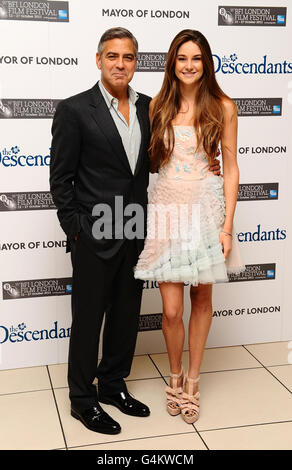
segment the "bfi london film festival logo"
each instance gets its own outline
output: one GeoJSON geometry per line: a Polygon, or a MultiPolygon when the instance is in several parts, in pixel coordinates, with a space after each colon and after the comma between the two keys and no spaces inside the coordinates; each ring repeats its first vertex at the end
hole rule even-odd
{"type": "Polygon", "coordinates": [[[279,183],[275,182],[276,183],[255,183],[239,184],[238,192],[238,196],[237,200],[240,201],[275,200],[278,200],[279,190],[279,183]]]}
{"type": "Polygon", "coordinates": [[[282,98],[233,98],[233,100],[237,106],[238,110],[238,117],[255,116],[282,116],[282,98]]]}
{"type": "Polygon", "coordinates": [[[34,2],[19,0],[0,0],[0,20],[10,20],[33,21],[62,22],[69,22],[69,2],[61,1],[32,1],[34,2]]]}
{"type": "Polygon", "coordinates": [[[15,211],[38,210],[46,210],[57,209],[53,202],[51,193],[47,191],[37,191],[35,192],[12,192],[0,193],[0,212],[7,211],[15,211]]]}
{"type": "Polygon", "coordinates": [[[236,282],[253,281],[257,281],[276,280],[276,263],[266,263],[264,264],[255,264],[245,265],[245,269],[243,272],[235,274],[231,273],[228,274],[229,282],[236,282]]]}
{"type": "Polygon", "coordinates": [[[237,6],[218,6],[218,25],[223,26],[286,26],[287,7],[271,7],[237,6]]]}
{"type": "Polygon", "coordinates": [[[58,104],[61,100],[47,99],[0,99],[0,119],[52,119],[55,113],[58,104]]]}
{"type": "Polygon", "coordinates": [[[45,297],[65,295],[70,295],[72,292],[72,278],[54,278],[52,279],[40,279],[30,280],[10,281],[6,281],[2,282],[2,288],[3,300],[28,299],[28,298],[45,297]]]}
{"type": "Polygon", "coordinates": [[[138,72],[164,72],[167,57],[167,53],[163,52],[139,52],[138,54],[137,69],[138,72]]]}
{"type": "Polygon", "coordinates": [[[154,314],[150,314],[140,315],[139,320],[139,327],[138,331],[140,332],[151,331],[161,330],[162,328],[162,313],[156,313],[154,314]]]}

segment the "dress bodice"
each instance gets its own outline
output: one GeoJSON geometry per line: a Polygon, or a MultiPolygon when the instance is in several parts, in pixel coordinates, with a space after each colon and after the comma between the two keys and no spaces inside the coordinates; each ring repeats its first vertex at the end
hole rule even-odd
{"type": "Polygon", "coordinates": [[[209,166],[206,154],[202,149],[197,150],[197,139],[195,129],[193,126],[173,126],[175,139],[173,151],[168,163],[160,168],[159,175],[168,178],[180,180],[190,180],[203,179],[213,174],[209,170],[209,166]]]}

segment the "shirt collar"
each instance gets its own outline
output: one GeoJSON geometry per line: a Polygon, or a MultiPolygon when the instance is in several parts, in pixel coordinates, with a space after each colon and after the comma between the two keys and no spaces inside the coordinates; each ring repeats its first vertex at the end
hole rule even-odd
{"type": "MultiPolygon", "coordinates": [[[[101,80],[100,79],[98,83],[101,92],[103,96],[108,107],[109,109],[114,103],[118,103],[118,99],[114,98],[106,89],[103,84],[101,80]]],[[[138,93],[132,88],[128,85],[128,94],[129,98],[133,105],[134,104],[135,104],[139,97],[138,93]]]]}

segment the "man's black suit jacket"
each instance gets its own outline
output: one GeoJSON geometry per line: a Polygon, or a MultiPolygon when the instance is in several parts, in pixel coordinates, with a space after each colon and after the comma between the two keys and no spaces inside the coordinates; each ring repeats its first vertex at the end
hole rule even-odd
{"type": "MultiPolygon", "coordinates": [[[[61,101],[57,107],[52,126],[51,164],[50,165],[50,187],[60,223],[67,236],[67,251],[70,251],[70,245],[73,241],[74,235],[80,232],[96,253],[106,258],[116,253],[123,242],[121,239],[97,240],[92,236],[92,226],[97,217],[92,215],[92,210],[95,205],[100,203],[107,204],[112,208],[114,215],[115,196],[122,196],[124,207],[130,203],[139,203],[143,208],[145,216],[144,222],[146,225],[147,191],[149,179],[149,161],[148,152],[150,136],[148,109],[151,98],[139,93],[139,97],[136,103],[137,116],[141,131],[141,144],[134,175],[132,172],[120,136],[97,83],[94,87],[86,91],[61,101]]],[[[138,253],[143,249],[144,239],[137,239],[138,253]]]]}

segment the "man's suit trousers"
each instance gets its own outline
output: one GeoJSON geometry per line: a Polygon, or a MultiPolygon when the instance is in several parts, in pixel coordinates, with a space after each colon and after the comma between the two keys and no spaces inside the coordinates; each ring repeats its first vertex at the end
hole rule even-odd
{"type": "Polygon", "coordinates": [[[139,318],[143,285],[143,281],[135,279],[133,269],[138,259],[138,252],[135,240],[125,240],[119,250],[112,258],[104,260],[94,253],[86,239],[87,235],[81,231],[77,240],[71,243],[72,247],[71,255],[73,270],[72,303],[72,323],[69,350],[68,378],[69,388],[69,395],[73,406],[81,410],[94,406],[97,400],[97,391],[93,381],[98,377],[98,388],[103,394],[110,395],[126,390],[124,379],[129,375],[135,348],[139,323],[139,318]],[[103,324],[102,347],[102,357],[98,366],[98,360],[99,340],[103,324]]]}

